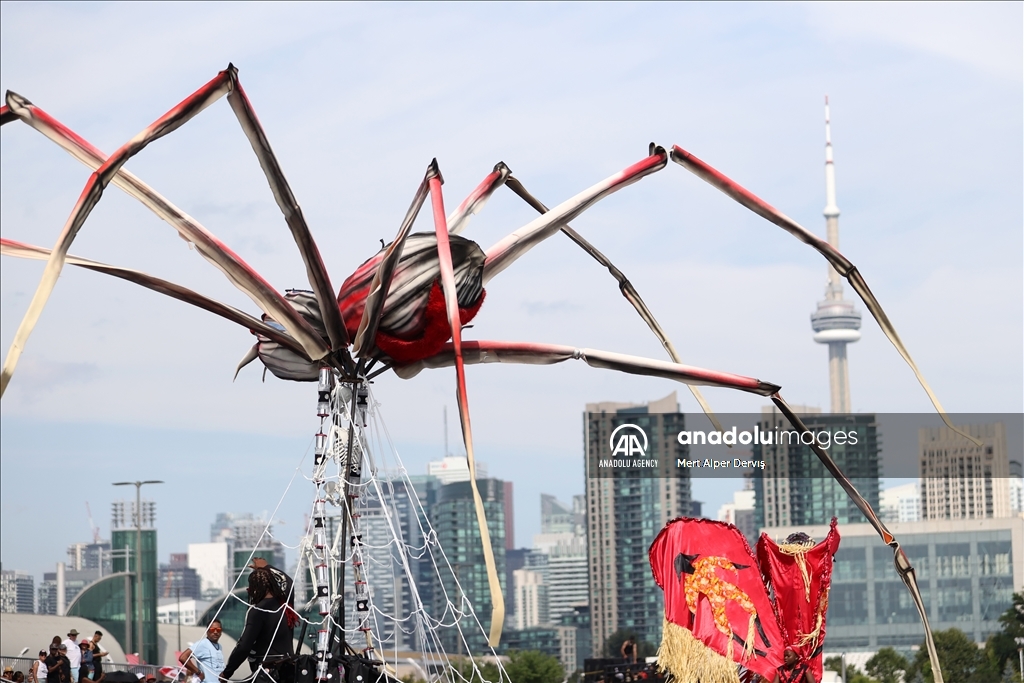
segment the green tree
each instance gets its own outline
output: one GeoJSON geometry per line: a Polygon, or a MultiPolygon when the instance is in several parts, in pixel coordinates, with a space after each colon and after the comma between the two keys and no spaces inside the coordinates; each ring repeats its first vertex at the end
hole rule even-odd
{"type": "Polygon", "coordinates": [[[910,669],[910,662],[891,647],[883,647],[865,663],[866,673],[880,683],[900,683],[903,673],[910,669]]]}
{"type": "MultiPolygon", "coordinates": [[[[985,683],[989,680],[987,663],[984,655],[974,642],[963,631],[954,628],[943,631],[938,631],[933,634],[944,681],[963,683],[985,683]]],[[[926,683],[934,683],[928,652],[923,641],[912,663],[908,677],[912,680],[918,672],[926,683]]]]}
{"type": "Polygon", "coordinates": [[[985,654],[992,679],[997,681],[1005,672],[1008,666],[1018,674],[1017,682],[1019,680],[1018,663],[1018,649],[1017,638],[1024,638],[1024,593],[1015,593],[1013,597],[1013,603],[1001,616],[999,620],[1002,626],[1001,630],[991,636],[986,643],[985,654]]]}
{"type": "MultiPolygon", "coordinates": [[[[879,683],[862,672],[853,664],[847,663],[846,672],[846,683],[879,683]]],[[[824,670],[833,671],[841,676],[842,674],[842,656],[833,656],[827,658],[823,665],[824,670]]]]}
{"type": "Polygon", "coordinates": [[[842,670],[842,658],[839,656],[832,656],[825,659],[823,665],[823,669],[827,671],[832,671],[841,674],[842,670]]]}
{"type": "Polygon", "coordinates": [[[505,666],[505,670],[510,680],[516,683],[561,683],[565,677],[565,673],[558,659],[538,651],[528,650],[513,650],[508,653],[509,661],[505,666]]]}
{"type": "Polygon", "coordinates": [[[458,678],[467,681],[475,682],[480,681],[491,683],[496,683],[501,680],[500,672],[497,666],[492,662],[481,659],[474,660],[468,657],[451,657],[452,667],[458,674],[458,678]]]}

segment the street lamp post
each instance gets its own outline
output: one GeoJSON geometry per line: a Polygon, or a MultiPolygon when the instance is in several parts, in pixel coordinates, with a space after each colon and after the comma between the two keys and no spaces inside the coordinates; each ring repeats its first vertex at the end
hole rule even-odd
{"type": "Polygon", "coordinates": [[[1024,637],[1016,637],[1014,642],[1018,645],[1019,667],[1020,680],[1024,683],[1024,637]]]}
{"type": "Polygon", "coordinates": [[[176,588],[177,608],[177,648],[178,652],[182,652],[181,643],[181,616],[180,612],[181,608],[180,595],[180,583],[183,578],[183,574],[179,579],[179,584],[176,588]]]}
{"type": "Polygon", "coordinates": [[[141,489],[143,485],[165,483],[160,480],[148,480],[144,481],[124,482],[113,483],[114,486],[127,486],[132,485],[136,487],[136,503],[134,519],[136,534],[135,563],[136,587],[135,605],[136,619],[136,639],[135,648],[140,658],[144,656],[144,639],[142,597],[141,554],[142,526],[141,489]]]}

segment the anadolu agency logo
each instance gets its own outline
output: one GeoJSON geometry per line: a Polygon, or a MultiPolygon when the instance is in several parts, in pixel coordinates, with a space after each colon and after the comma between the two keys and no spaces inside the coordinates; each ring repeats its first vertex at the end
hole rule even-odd
{"type": "Polygon", "coordinates": [[[636,457],[645,457],[648,447],[648,438],[644,430],[636,424],[622,424],[613,430],[609,439],[609,447],[611,451],[611,456],[636,457]]]}

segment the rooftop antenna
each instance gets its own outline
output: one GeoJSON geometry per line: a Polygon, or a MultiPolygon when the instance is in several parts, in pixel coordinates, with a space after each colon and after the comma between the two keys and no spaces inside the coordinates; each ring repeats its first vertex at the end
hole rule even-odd
{"type": "Polygon", "coordinates": [[[444,435],[444,457],[448,457],[450,455],[449,451],[448,442],[448,430],[447,411],[447,407],[445,404],[443,407],[444,435]]]}

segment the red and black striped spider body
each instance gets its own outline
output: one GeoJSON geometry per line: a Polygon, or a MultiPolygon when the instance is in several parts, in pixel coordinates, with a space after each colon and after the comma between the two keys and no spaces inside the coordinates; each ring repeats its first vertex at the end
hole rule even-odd
{"type": "MultiPolygon", "coordinates": [[[[409,235],[395,269],[374,340],[378,359],[391,365],[406,365],[438,354],[452,337],[440,281],[436,236],[430,232],[409,235]]],[[[482,283],[484,252],[475,242],[453,234],[450,239],[460,318],[463,324],[469,323],[481,308],[485,295],[482,283]]],[[[321,363],[312,361],[292,348],[255,331],[258,340],[246,360],[259,359],[277,378],[293,381],[317,381],[321,363]]],[[[337,297],[337,304],[347,332],[351,338],[356,338],[363,317],[373,278],[388,250],[387,244],[344,281],[337,297]]],[[[325,341],[329,339],[314,293],[309,290],[287,290],[284,297],[325,341]]],[[[268,315],[263,314],[264,322],[277,325],[268,315]]]]}
{"type": "MultiPolygon", "coordinates": [[[[437,254],[437,239],[433,233],[415,233],[408,237],[393,275],[390,290],[381,315],[375,343],[378,349],[397,364],[406,364],[437,354],[451,337],[440,280],[440,271],[437,254]]],[[[449,238],[460,318],[464,325],[476,316],[484,300],[483,275],[485,253],[474,241],[452,234],[449,238]]],[[[388,247],[383,247],[380,252],[362,264],[341,286],[337,299],[347,331],[354,337],[362,318],[371,281],[386,253],[388,247]]]]}

